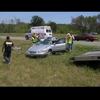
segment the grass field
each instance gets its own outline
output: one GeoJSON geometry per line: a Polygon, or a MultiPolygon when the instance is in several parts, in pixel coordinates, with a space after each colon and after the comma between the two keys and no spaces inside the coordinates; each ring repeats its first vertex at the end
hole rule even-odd
{"type": "MultiPolygon", "coordinates": [[[[6,64],[4,59],[3,58],[3,54],[4,53],[0,52],[0,74],[0,86],[30,86],[34,87],[39,86],[45,87],[46,86],[73,86],[71,87],[80,86],[82,87],[87,86],[89,87],[94,86],[100,86],[100,67],[98,63],[99,62],[91,62],[91,65],[86,65],[86,63],[73,63],[73,62],[69,60],[69,58],[95,49],[99,49],[99,47],[88,46],[78,45],[74,45],[74,48],[72,52],[70,53],[68,53],[68,52],[56,55],[53,55],[49,57],[41,58],[30,58],[25,56],[25,55],[26,50],[31,46],[30,41],[22,40],[13,40],[15,46],[20,47],[23,49],[21,50],[13,50],[12,53],[11,60],[11,64],[9,65],[6,64]]],[[[2,36],[8,36],[6,35],[13,36],[19,36],[17,33],[17,35],[15,34],[11,35],[12,33],[10,34],[2,34],[2,36]]],[[[1,48],[5,39],[0,39],[1,43],[0,41],[1,48]]],[[[64,35],[59,35],[56,37],[64,37],[64,35]]],[[[25,34],[21,35],[21,36],[25,36],[23,35],[25,34]]]]}

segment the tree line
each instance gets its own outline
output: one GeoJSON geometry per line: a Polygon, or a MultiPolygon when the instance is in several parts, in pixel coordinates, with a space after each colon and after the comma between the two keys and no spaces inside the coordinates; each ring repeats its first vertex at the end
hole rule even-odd
{"type": "Polygon", "coordinates": [[[75,18],[72,17],[71,19],[71,23],[69,24],[58,24],[54,22],[50,21],[47,22],[49,23],[45,23],[44,19],[36,15],[31,17],[33,18],[30,19],[30,23],[21,22],[19,18],[12,19],[8,21],[6,20],[7,21],[2,21],[0,24],[0,33],[25,33],[29,31],[30,27],[35,26],[44,26],[46,25],[51,26],[53,33],[58,34],[65,34],[69,32],[75,34],[86,33],[93,32],[97,32],[99,35],[100,31],[100,14],[96,15],[87,17],[85,17],[82,15],[79,16],[75,18]]]}

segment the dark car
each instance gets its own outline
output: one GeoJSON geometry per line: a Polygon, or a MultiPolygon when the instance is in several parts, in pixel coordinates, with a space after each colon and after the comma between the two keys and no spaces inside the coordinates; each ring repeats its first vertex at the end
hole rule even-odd
{"type": "Polygon", "coordinates": [[[82,33],[84,34],[80,34],[73,37],[75,37],[75,40],[79,41],[80,40],[84,40],[93,42],[94,40],[98,40],[100,39],[96,36],[93,36],[93,35],[86,33],[82,33]]]}

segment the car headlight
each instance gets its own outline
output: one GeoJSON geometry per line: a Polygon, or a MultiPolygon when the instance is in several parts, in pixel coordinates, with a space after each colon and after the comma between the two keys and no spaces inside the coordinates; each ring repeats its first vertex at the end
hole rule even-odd
{"type": "Polygon", "coordinates": [[[39,53],[46,52],[48,50],[43,49],[45,50],[41,50],[36,53],[39,53]]]}

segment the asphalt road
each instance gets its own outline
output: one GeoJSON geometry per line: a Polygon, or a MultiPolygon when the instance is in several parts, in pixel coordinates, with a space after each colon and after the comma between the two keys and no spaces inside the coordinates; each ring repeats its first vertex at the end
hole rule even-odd
{"type": "MultiPolygon", "coordinates": [[[[94,46],[100,46],[100,42],[95,41],[93,42],[80,41],[74,41],[74,45],[75,44],[87,45],[94,46]]],[[[24,38],[26,37],[10,37],[11,40],[14,40],[12,39],[17,40],[24,40],[28,41],[24,38]]],[[[0,38],[5,38],[6,40],[6,36],[0,36],[0,38]]]]}

